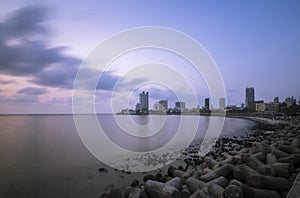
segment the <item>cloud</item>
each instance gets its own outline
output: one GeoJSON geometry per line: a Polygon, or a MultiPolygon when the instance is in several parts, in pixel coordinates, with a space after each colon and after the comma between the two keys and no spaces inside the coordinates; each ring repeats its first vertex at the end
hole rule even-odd
{"type": "MultiPolygon", "coordinates": [[[[0,25],[0,72],[12,76],[28,76],[32,78],[29,82],[42,86],[57,87],[67,89],[72,89],[78,68],[82,61],[78,58],[66,55],[63,52],[68,48],[64,46],[49,47],[48,43],[46,39],[49,35],[49,30],[44,22],[48,20],[49,10],[43,7],[35,6],[28,6],[15,11],[3,22],[0,25]]],[[[105,71],[97,85],[97,90],[112,90],[121,77],[109,71],[105,71]]],[[[92,83],[99,78],[98,77],[99,71],[91,69],[86,69],[82,71],[85,78],[82,82],[82,87],[89,89],[93,87],[92,83]]],[[[118,91],[122,91],[125,89],[131,89],[137,83],[143,82],[146,79],[136,79],[130,80],[121,81],[118,91]]],[[[34,94],[39,94],[39,91],[29,89],[21,90],[19,93],[34,94]]],[[[8,81],[0,81],[0,83],[11,83],[8,81]]]]}
{"type": "Polygon", "coordinates": [[[38,34],[42,34],[46,32],[47,32],[46,28],[41,24],[46,21],[49,15],[48,14],[49,10],[43,7],[37,6],[27,6],[20,9],[13,13],[9,16],[8,17],[5,22],[1,24],[1,36],[5,36],[6,38],[23,37],[31,36],[33,33],[38,34]]]}
{"type": "MultiPolygon", "coordinates": [[[[150,92],[149,93],[150,97],[154,100],[167,100],[176,101],[178,100],[176,95],[177,94],[173,92],[173,91],[169,89],[165,89],[157,88],[152,87],[152,88],[146,90],[150,92]]],[[[140,91],[142,91],[141,89],[140,91]]]]}
{"type": "Polygon", "coordinates": [[[129,78],[123,77],[119,75],[114,74],[114,72],[110,71],[106,71],[102,72],[102,74],[99,70],[91,69],[82,69],[80,72],[80,78],[77,79],[79,88],[82,89],[91,90],[96,88],[96,90],[115,91],[131,91],[138,85],[142,83],[147,81],[147,79],[145,78],[129,78]],[[101,76],[99,79],[100,72],[101,76]],[[96,86],[95,82],[97,82],[96,86]]]}
{"type": "MultiPolygon", "coordinates": [[[[0,23],[0,72],[7,75],[21,77],[31,77],[27,81],[39,86],[60,88],[67,89],[72,89],[77,72],[82,60],[64,53],[68,46],[50,46],[48,40],[51,35],[46,23],[49,19],[50,12],[47,8],[38,6],[28,6],[15,11],[0,23]]],[[[110,71],[104,71],[95,88],[101,92],[97,94],[103,98],[110,98],[112,89],[116,92],[131,91],[138,85],[148,80],[141,78],[130,78],[120,76],[110,71]]],[[[45,88],[26,87],[17,91],[17,95],[12,98],[4,98],[8,102],[38,102],[38,95],[45,94],[50,92],[45,88]]],[[[99,71],[92,69],[84,69],[80,86],[84,89],[93,89],[95,85],[91,84],[98,81],[99,71]]],[[[50,102],[57,103],[67,102],[60,98],[55,98],[50,102]]],[[[8,81],[0,80],[0,84],[6,84],[13,83],[13,81],[8,81]]]]}
{"type": "Polygon", "coordinates": [[[30,95],[42,95],[50,92],[47,90],[49,89],[43,88],[28,87],[18,90],[17,94],[18,93],[30,95]]]}
{"type": "Polygon", "coordinates": [[[13,80],[0,80],[0,84],[4,85],[11,84],[15,83],[15,81],[13,80]]]}
{"type": "Polygon", "coordinates": [[[91,90],[96,88],[98,90],[113,90],[114,86],[116,83],[120,78],[121,77],[114,74],[110,71],[104,71],[101,76],[99,80],[100,81],[98,81],[99,75],[101,72],[97,70],[93,69],[81,69],[80,73],[80,77],[78,77],[78,84],[80,89],[84,89],[91,90]],[[95,82],[97,82],[99,83],[95,84],[95,82]]]}
{"type": "Polygon", "coordinates": [[[39,102],[38,96],[34,95],[17,95],[13,97],[6,97],[4,96],[0,97],[0,101],[2,102],[13,103],[35,103],[39,102]]]}
{"type": "Polygon", "coordinates": [[[65,103],[65,98],[59,97],[61,98],[55,98],[57,97],[53,98],[52,97],[51,103],[56,103],[56,104],[60,103],[61,104],[65,103]]]}
{"type": "Polygon", "coordinates": [[[8,17],[4,22],[0,23],[0,72],[6,74],[14,76],[28,76],[33,77],[31,81],[39,85],[67,88],[71,88],[79,65],[82,61],[80,59],[70,56],[64,54],[64,52],[68,47],[64,46],[49,47],[46,39],[49,35],[49,31],[46,27],[44,22],[48,20],[49,11],[45,8],[36,6],[29,6],[17,10],[8,17]]]}

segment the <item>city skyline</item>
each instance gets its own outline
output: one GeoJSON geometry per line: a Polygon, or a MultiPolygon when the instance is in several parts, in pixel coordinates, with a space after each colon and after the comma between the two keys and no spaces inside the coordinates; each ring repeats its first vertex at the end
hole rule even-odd
{"type": "MultiPolygon", "coordinates": [[[[272,101],[277,95],[281,101],[292,96],[300,100],[300,80],[298,76],[300,61],[300,37],[299,33],[300,15],[299,11],[300,1],[283,2],[279,1],[245,2],[234,1],[230,2],[213,2],[191,1],[187,3],[179,1],[132,1],[128,2],[120,1],[96,1],[84,2],[23,0],[5,0],[1,3],[0,14],[0,51],[0,113],[72,113],[72,102],[73,84],[79,67],[83,60],[104,40],[121,31],[142,26],[160,26],[174,29],[183,32],[201,44],[209,53],[218,67],[224,82],[227,95],[225,100],[228,105],[239,105],[244,99],[244,88],[252,86],[257,88],[255,92],[255,97],[267,101],[272,101]]],[[[177,55],[162,50],[142,49],[125,54],[115,60],[103,74],[95,91],[95,106],[98,113],[111,113],[113,109],[122,109],[124,105],[133,106],[133,100],[129,99],[136,97],[135,92],[152,87],[151,94],[149,101],[159,100],[158,95],[163,94],[162,98],[176,98],[175,93],[180,93],[190,109],[198,105],[187,100],[191,95],[186,86],[182,86],[177,80],[180,75],[192,85],[200,102],[210,95],[204,78],[193,69],[190,63],[177,55]],[[146,63],[159,63],[174,67],[174,74],[170,75],[167,70],[146,68],[139,70],[134,67],[146,63]],[[158,77],[170,79],[170,85],[158,84],[152,85],[151,79],[158,77]],[[176,89],[168,89],[168,86],[176,89]]],[[[97,72],[90,70],[86,72],[87,79],[98,79],[97,72]]],[[[210,105],[217,106],[219,101],[210,101],[210,105]]],[[[101,61],[96,63],[101,65],[101,61]]]]}
{"type": "Polygon", "coordinates": [[[172,110],[182,112],[193,110],[202,110],[206,111],[215,110],[224,110],[227,108],[237,108],[240,110],[247,109],[248,111],[265,112],[263,111],[273,112],[277,112],[280,103],[285,103],[287,108],[293,105],[293,104],[300,105],[300,100],[298,101],[293,96],[284,98],[284,100],[280,101],[279,97],[275,96],[272,101],[266,101],[262,99],[255,99],[255,87],[245,87],[245,103],[241,103],[241,105],[234,104],[228,105],[226,102],[226,98],[219,98],[219,102],[218,105],[214,106],[210,103],[210,98],[205,98],[202,107],[200,102],[197,106],[190,106],[188,109],[187,106],[188,104],[184,101],[175,101],[173,106],[168,106],[169,101],[165,99],[161,99],[157,101],[153,102],[153,108],[149,110],[150,105],[149,104],[149,91],[142,91],[139,95],[139,99],[137,104],[136,102],[135,108],[127,108],[119,110],[118,112],[127,112],[127,110],[138,112],[138,114],[143,114],[142,109],[146,109],[145,113],[149,113],[149,111],[167,112],[168,110],[172,110]],[[248,102],[250,104],[244,104],[248,102]]]}

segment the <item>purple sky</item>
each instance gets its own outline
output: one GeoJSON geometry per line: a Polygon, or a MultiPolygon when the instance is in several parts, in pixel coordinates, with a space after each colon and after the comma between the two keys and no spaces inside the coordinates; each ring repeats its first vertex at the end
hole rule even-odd
{"type": "MultiPolygon", "coordinates": [[[[5,0],[1,2],[0,13],[0,113],[72,113],[72,89],[77,70],[82,62],[95,47],[108,37],[125,29],[142,26],[161,26],[176,29],[185,33],[192,37],[205,47],[217,64],[222,75],[227,93],[227,103],[239,105],[244,101],[245,87],[250,86],[255,87],[256,100],[272,101],[277,95],[282,102],[286,97],[293,96],[300,100],[300,1],[251,1],[247,2],[233,1],[191,1],[187,2],[179,1],[95,1],[81,2],[54,0],[49,1],[5,0]]],[[[112,69],[106,72],[96,92],[96,106],[98,112],[110,112],[111,96],[114,85],[119,79],[123,79],[121,89],[113,90],[117,97],[113,100],[115,109],[133,107],[139,90],[146,89],[150,92],[150,107],[156,100],[169,99],[171,107],[176,100],[174,91],[157,84],[143,84],[147,80],[145,76],[129,75],[123,76],[136,64],[147,61],[162,61],[172,65],[180,71],[187,63],[170,53],[152,50],[141,50],[122,57],[114,63],[112,69]]],[[[202,107],[205,98],[210,96],[202,77],[195,76],[187,71],[188,76],[196,90],[202,107]]],[[[93,76],[93,71],[87,71],[87,76],[93,76]]],[[[190,108],[196,105],[188,103],[186,107],[190,108]]],[[[184,93],[188,99],[189,93],[184,93]]]]}

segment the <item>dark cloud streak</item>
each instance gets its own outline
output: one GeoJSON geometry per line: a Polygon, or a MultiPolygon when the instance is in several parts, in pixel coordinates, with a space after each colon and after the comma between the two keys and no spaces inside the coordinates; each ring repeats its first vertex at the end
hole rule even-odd
{"type": "Polygon", "coordinates": [[[49,89],[43,88],[28,87],[18,90],[17,94],[18,93],[30,95],[42,95],[50,92],[47,90],[49,89]]]}
{"type": "Polygon", "coordinates": [[[49,31],[45,26],[44,22],[46,22],[48,18],[49,10],[42,7],[34,6],[28,6],[15,11],[7,20],[0,24],[0,72],[6,74],[14,76],[29,76],[33,78],[32,82],[40,85],[67,88],[71,88],[79,65],[82,61],[80,59],[70,56],[64,55],[65,46],[49,47],[46,39],[49,35],[49,31]]]}
{"type": "Polygon", "coordinates": [[[39,100],[38,96],[34,95],[16,95],[18,96],[11,97],[1,96],[0,98],[0,102],[13,103],[13,104],[18,103],[35,103],[39,102],[39,100]]]}
{"type": "MultiPolygon", "coordinates": [[[[15,11],[5,20],[0,25],[0,73],[13,76],[32,77],[28,81],[39,86],[63,88],[64,89],[72,89],[77,72],[82,60],[65,54],[64,53],[66,46],[49,47],[47,40],[50,34],[45,22],[49,19],[49,10],[43,7],[35,6],[28,6],[15,11]]],[[[148,80],[141,78],[131,79],[123,78],[109,71],[104,71],[96,86],[96,90],[112,91],[119,81],[116,91],[126,91],[131,90],[137,85],[148,80]]],[[[86,89],[92,89],[94,88],[92,83],[97,82],[100,72],[93,69],[83,69],[82,87],[86,89]]],[[[48,93],[48,90],[38,88],[28,87],[18,91],[19,94],[34,95],[38,95],[48,93]]],[[[0,81],[1,84],[11,83],[7,81],[0,81]]]]}

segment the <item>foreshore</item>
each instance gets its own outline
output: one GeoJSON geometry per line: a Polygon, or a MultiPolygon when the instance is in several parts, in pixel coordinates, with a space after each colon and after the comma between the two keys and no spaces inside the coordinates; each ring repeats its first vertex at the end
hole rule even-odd
{"type": "Polygon", "coordinates": [[[133,180],[131,184],[129,183],[127,188],[119,189],[117,185],[108,185],[106,191],[100,197],[112,197],[116,198],[121,197],[151,198],[186,197],[237,197],[249,198],[262,197],[293,197],[293,192],[299,188],[297,182],[294,181],[300,169],[300,118],[295,118],[289,121],[278,121],[262,118],[248,118],[246,119],[251,119],[257,123],[252,130],[248,133],[239,137],[224,137],[219,139],[214,147],[206,156],[200,157],[197,155],[198,151],[192,146],[184,153],[185,157],[181,165],[177,167],[169,166],[166,174],[146,175],[143,180],[144,182],[133,180]]]}

